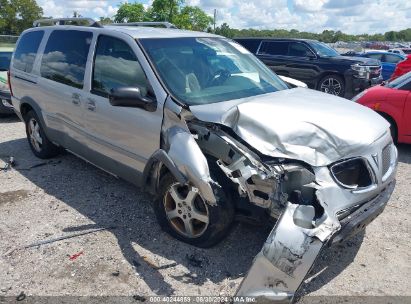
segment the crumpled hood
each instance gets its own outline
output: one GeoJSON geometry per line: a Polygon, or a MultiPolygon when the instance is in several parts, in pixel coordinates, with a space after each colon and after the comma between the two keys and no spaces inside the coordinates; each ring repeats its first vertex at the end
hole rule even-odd
{"type": "Polygon", "coordinates": [[[190,106],[191,111],[195,117],[203,121],[222,124],[230,128],[245,141],[263,154],[275,157],[282,157],[301,160],[313,166],[324,166],[343,158],[361,155],[366,152],[370,145],[389,131],[389,124],[379,115],[370,109],[346,99],[341,98],[313,90],[301,88],[296,88],[257,96],[207,105],[190,106]]]}

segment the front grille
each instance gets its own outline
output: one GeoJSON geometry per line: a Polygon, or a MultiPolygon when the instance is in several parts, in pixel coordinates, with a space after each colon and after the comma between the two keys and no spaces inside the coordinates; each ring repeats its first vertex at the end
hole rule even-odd
{"type": "Polygon", "coordinates": [[[380,76],[381,72],[381,66],[370,66],[368,67],[369,73],[369,77],[371,78],[375,78],[380,76]]]}
{"type": "Polygon", "coordinates": [[[391,164],[391,146],[390,144],[386,146],[385,146],[383,150],[382,151],[382,171],[383,175],[385,175],[389,169],[391,164]]]}
{"type": "Polygon", "coordinates": [[[345,160],[332,165],[330,169],[335,180],[343,187],[351,189],[364,188],[372,185],[373,181],[371,172],[369,168],[367,160],[363,158],[354,158],[345,160]]]}

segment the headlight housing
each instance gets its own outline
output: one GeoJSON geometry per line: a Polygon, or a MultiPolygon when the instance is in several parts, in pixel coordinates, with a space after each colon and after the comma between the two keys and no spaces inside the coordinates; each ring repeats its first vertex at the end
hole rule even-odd
{"type": "Polygon", "coordinates": [[[357,157],[341,161],[331,165],[330,170],[333,177],[336,182],[341,186],[345,188],[354,190],[360,188],[365,188],[373,185],[375,178],[372,170],[367,160],[361,157],[357,157]]]}
{"type": "Polygon", "coordinates": [[[366,66],[361,65],[357,63],[358,64],[355,64],[351,65],[351,69],[355,71],[356,73],[356,75],[354,75],[358,78],[367,78],[369,72],[369,68],[366,66]]]}

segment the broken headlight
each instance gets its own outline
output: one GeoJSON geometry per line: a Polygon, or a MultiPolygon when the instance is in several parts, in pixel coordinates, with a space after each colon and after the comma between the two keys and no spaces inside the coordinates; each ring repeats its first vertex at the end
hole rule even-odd
{"type": "Polygon", "coordinates": [[[330,168],[333,177],[338,184],[345,188],[351,189],[364,188],[373,185],[373,177],[372,170],[369,165],[367,160],[363,158],[354,158],[346,160],[333,164],[330,168]]]}

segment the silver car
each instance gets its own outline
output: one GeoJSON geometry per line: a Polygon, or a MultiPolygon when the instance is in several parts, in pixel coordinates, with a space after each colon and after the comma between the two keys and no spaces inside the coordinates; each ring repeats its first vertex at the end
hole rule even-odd
{"type": "Polygon", "coordinates": [[[305,88],[290,88],[275,74],[244,48],[230,39],[206,33],[142,26],[101,26],[95,23],[90,26],[74,26],[60,20],[57,25],[37,27],[27,30],[20,36],[11,64],[12,103],[17,114],[26,124],[28,142],[34,154],[41,158],[54,157],[63,148],[108,172],[143,188],[155,196],[153,207],[161,227],[176,238],[195,246],[210,247],[226,236],[236,213],[251,215],[263,212],[266,217],[276,219],[276,224],[236,294],[275,300],[291,300],[324,245],[341,242],[362,229],[382,212],[394,188],[397,163],[397,150],[392,141],[388,123],[372,110],[350,101],[305,88]]]}

